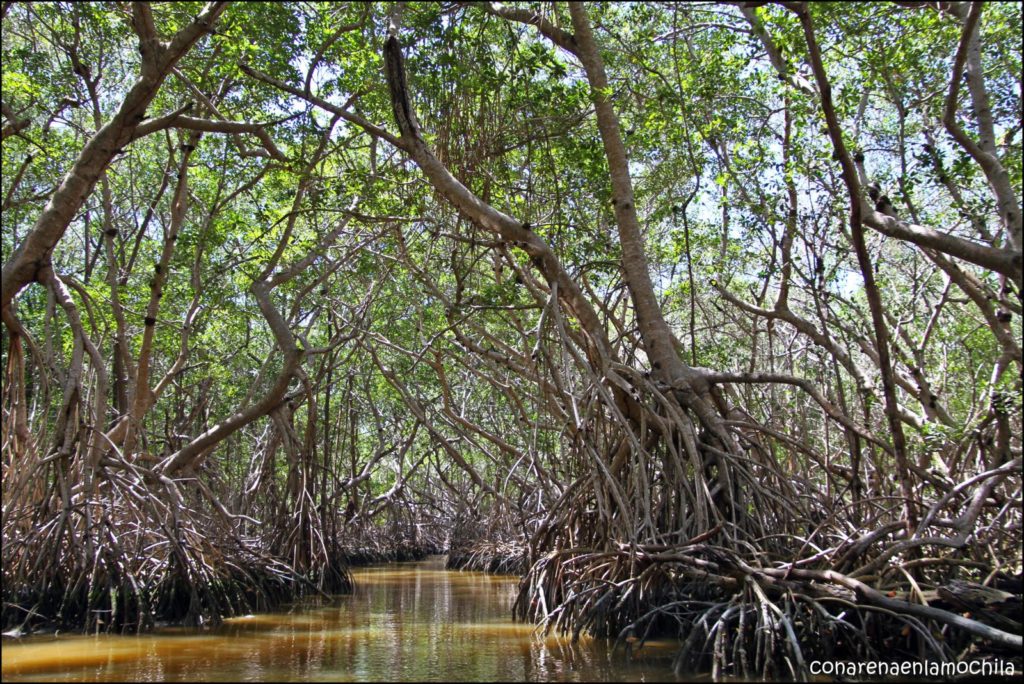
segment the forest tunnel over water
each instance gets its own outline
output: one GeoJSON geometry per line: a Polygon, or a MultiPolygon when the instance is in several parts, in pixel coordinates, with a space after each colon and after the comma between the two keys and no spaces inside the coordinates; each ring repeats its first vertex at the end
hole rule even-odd
{"type": "Polygon", "coordinates": [[[455,566],[521,575],[511,613],[552,632],[622,639],[680,638],[677,667],[744,677],[804,677],[813,658],[952,662],[1018,658],[1021,644],[1021,8],[1015,4],[895,3],[888,4],[305,3],[83,3],[3,4],[2,414],[4,630],[145,631],[166,620],[204,626],[311,594],[351,591],[353,566],[446,552],[455,566]]]}

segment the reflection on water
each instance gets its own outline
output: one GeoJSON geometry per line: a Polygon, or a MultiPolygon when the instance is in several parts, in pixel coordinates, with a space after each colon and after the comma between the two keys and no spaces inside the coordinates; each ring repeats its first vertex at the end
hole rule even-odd
{"type": "Polygon", "coordinates": [[[142,636],[40,636],[2,643],[2,676],[4,681],[156,681],[179,680],[206,681],[509,681],[521,680],[646,681],[675,680],[670,666],[676,643],[652,643],[630,659],[619,648],[613,655],[610,641],[583,639],[573,646],[566,637],[535,635],[533,626],[512,622],[509,617],[517,583],[516,578],[443,570],[443,558],[354,570],[355,590],[352,595],[296,604],[286,612],[233,618],[214,630],[165,629],[142,636]]]}

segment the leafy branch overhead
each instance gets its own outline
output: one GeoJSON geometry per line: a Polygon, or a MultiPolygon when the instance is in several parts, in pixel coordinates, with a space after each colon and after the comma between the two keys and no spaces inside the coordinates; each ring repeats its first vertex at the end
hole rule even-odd
{"type": "Polygon", "coordinates": [[[630,639],[660,634],[682,639],[676,666],[743,677],[802,678],[811,652],[848,658],[957,660],[1020,647],[1021,546],[1021,7],[1012,3],[492,3],[54,3],[3,4],[2,414],[4,626],[145,629],[164,619],[203,623],[310,592],[350,590],[347,564],[447,551],[452,564],[522,573],[515,615],[553,629],[630,639]]]}

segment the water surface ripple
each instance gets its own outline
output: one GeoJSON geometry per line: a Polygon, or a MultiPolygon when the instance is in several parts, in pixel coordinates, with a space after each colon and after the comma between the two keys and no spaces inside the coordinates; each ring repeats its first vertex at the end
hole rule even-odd
{"type": "Polygon", "coordinates": [[[170,628],[139,636],[40,635],[2,643],[2,677],[4,681],[575,681],[675,681],[670,662],[678,643],[654,642],[630,657],[606,640],[582,639],[575,645],[565,636],[541,636],[532,625],[513,622],[510,617],[517,584],[515,577],[443,570],[443,556],[424,561],[354,569],[354,594],[297,603],[280,612],[233,618],[213,630],[170,628]]]}

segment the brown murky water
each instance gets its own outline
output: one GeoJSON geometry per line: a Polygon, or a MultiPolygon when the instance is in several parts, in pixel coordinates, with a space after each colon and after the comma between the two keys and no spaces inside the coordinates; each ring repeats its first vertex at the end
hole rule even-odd
{"type": "Polygon", "coordinates": [[[582,639],[575,645],[566,637],[537,635],[532,627],[509,619],[517,578],[443,570],[443,558],[354,570],[355,593],[326,602],[298,604],[283,612],[234,618],[215,630],[167,629],[141,636],[40,636],[2,643],[2,677],[4,681],[636,681],[676,681],[670,666],[677,643],[653,642],[629,657],[606,640],[582,639]]]}

